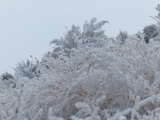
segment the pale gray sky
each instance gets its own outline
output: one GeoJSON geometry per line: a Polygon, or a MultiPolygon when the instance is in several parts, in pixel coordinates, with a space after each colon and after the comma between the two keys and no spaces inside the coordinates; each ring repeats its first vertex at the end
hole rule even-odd
{"type": "Polygon", "coordinates": [[[119,29],[127,31],[130,34],[135,34],[138,30],[142,30],[145,26],[156,22],[148,16],[155,16],[157,13],[155,9],[156,5],[160,2],[159,0],[0,0],[0,74],[6,71],[13,73],[12,69],[18,62],[22,60],[26,60],[31,55],[39,59],[49,50],[51,50],[49,43],[53,38],[60,38],[65,32],[65,26],[69,27],[73,24],[81,26],[87,19],[88,21],[95,16],[99,21],[103,20],[107,20],[111,23],[103,28],[106,29],[106,33],[109,37],[114,36],[118,34],[119,29]]]}

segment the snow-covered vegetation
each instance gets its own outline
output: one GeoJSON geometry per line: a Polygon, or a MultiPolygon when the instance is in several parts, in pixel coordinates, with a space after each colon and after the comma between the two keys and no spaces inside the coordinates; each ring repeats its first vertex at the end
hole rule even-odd
{"type": "Polygon", "coordinates": [[[97,18],[93,18],[90,22],[85,22],[82,30],[79,26],[73,25],[61,39],[55,39],[50,42],[50,44],[54,44],[53,51],[46,53],[40,63],[37,59],[36,62],[30,61],[19,63],[15,69],[15,76],[5,72],[1,77],[0,84],[0,120],[160,120],[160,43],[160,4],[155,8],[159,12],[155,19],[158,23],[153,26],[149,26],[144,29],[144,33],[139,32],[134,35],[130,35],[126,32],[122,31],[114,38],[109,38],[105,35],[105,31],[101,28],[108,22],[106,21],[97,22],[97,18]]]}

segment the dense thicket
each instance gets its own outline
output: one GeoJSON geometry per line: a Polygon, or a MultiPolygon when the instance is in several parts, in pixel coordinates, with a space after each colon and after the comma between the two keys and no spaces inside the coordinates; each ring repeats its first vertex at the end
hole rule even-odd
{"type": "Polygon", "coordinates": [[[53,50],[45,54],[41,62],[37,61],[34,63],[30,61],[19,63],[15,69],[15,75],[13,76],[7,73],[2,75],[0,83],[0,120],[71,120],[148,120],[160,120],[160,43],[159,45],[160,37],[160,5],[158,5],[156,9],[159,13],[155,20],[157,20],[157,24],[153,28],[157,28],[152,31],[152,27],[146,27],[143,35],[140,31],[134,35],[130,35],[126,32],[120,31],[116,38],[108,38],[105,34],[102,26],[109,22],[105,21],[97,22],[97,18],[93,18],[90,22],[85,22],[82,30],[77,26],[73,25],[61,39],[55,39],[50,42],[50,44],[54,44],[53,50]],[[146,35],[150,43],[146,45],[146,35]],[[6,81],[13,81],[7,85],[6,81]],[[156,30],[156,36],[155,36],[154,30],[156,30]]]}

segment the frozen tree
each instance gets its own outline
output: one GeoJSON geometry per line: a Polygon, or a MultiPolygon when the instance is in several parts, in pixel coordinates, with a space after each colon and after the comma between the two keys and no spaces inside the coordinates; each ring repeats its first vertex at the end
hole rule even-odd
{"type": "Polygon", "coordinates": [[[151,16],[151,18],[152,18],[157,21],[157,25],[156,26],[158,34],[158,36],[157,40],[160,41],[160,5],[159,3],[155,9],[158,11],[158,15],[154,17],[151,16]]]}
{"type": "Polygon", "coordinates": [[[157,26],[153,24],[148,26],[147,26],[143,29],[144,39],[146,42],[147,43],[149,43],[149,40],[152,38],[154,38],[158,36],[158,33],[157,26]]]}

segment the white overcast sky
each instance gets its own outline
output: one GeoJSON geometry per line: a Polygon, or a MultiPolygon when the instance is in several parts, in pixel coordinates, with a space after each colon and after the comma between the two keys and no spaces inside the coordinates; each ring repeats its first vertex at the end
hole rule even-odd
{"type": "Polygon", "coordinates": [[[140,31],[147,25],[157,23],[148,16],[154,16],[158,13],[155,9],[156,5],[160,2],[159,0],[0,0],[0,74],[7,71],[13,73],[13,69],[18,62],[22,60],[26,60],[31,54],[35,58],[41,59],[44,53],[51,49],[49,42],[54,38],[60,38],[66,32],[65,26],[69,27],[73,24],[82,26],[85,21],[95,17],[100,21],[103,20],[107,20],[111,23],[103,28],[106,30],[106,35],[110,37],[115,37],[118,33],[119,29],[126,31],[130,34],[133,34],[140,30],[140,31]]]}

